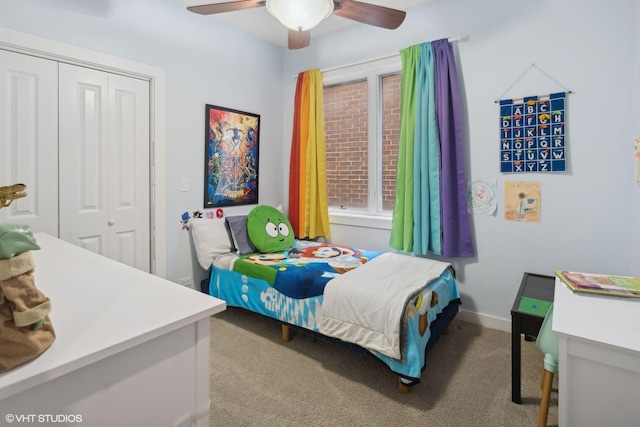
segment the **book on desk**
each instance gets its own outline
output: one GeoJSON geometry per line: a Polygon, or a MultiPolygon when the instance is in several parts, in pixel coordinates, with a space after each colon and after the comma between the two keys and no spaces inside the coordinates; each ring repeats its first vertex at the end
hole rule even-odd
{"type": "Polygon", "coordinates": [[[603,274],[585,273],[556,270],[556,276],[562,280],[572,291],[603,295],[633,298],[640,298],[640,279],[636,277],[603,274]]]}

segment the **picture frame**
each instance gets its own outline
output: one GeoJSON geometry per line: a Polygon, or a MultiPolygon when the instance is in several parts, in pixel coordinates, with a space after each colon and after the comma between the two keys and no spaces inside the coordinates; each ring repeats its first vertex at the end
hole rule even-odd
{"type": "Polygon", "coordinates": [[[260,115],[219,106],[207,104],[205,108],[205,147],[204,208],[210,208],[252,204],[258,204],[258,171],[259,149],[260,115]]]}

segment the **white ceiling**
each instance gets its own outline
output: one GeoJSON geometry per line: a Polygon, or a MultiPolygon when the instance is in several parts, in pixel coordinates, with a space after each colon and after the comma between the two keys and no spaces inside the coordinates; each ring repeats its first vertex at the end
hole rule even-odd
{"type": "MultiPolygon", "coordinates": [[[[274,44],[285,47],[287,46],[287,29],[268,13],[265,7],[250,9],[200,17],[211,21],[212,25],[216,22],[223,22],[274,44]]],[[[311,30],[312,38],[348,27],[352,25],[365,25],[333,15],[311,30]]],[[[406,11],[413,6],[430,1],[431,0],[360,0],[364,2],[406,11]]],[[[179,0],[185,7],[189,6],[206,4],[223,3],[231,0],[179,0]]]]}

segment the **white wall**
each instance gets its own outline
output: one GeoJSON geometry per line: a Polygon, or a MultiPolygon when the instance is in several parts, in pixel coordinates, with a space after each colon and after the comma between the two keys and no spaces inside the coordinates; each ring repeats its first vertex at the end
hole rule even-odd
{"type": "MultiPolygon", "coordinates": [[[[291,76],[305,69],[331,67],[390,54],[413,44],[453,36],[469,36],[468,41],[457,44],[459,73],[466,102],[468,179],[497,179],[499,192],[498,211],[495,216],[472,215],[472,227],[477,257],[453,260],[459,276],[464,309],[487,315],[482,321],[506,329],[509,324],[498,319],[510,319],[510,310],[524,271],[553,275],[555,269],[624,274],[638,273],[640,195],[634,183],[631,157],[634,134],[640,135],[632,88],[637,86],[633,71],[638,54],[635,28],[638,22],[637,0],[606,2],[595,0],[512,1],[436,0],[410,10],[400,30],[390,31],[361,26],[312,41],[312,48],[286,55],[283,82],[285,89],[285,132],[290,132],[293,94],[295,86],[291,76]],[[494,101],[502,96],[516,97],[562,91],[562,87],[534,68],[509,93],[504,93],[533,63],[573,93],[568,99],[568,169],[565,173],[545,174],[503,174],[499,172],[498,108],[494,101]],[[505,180],[540,181],[542,189],[541,223],[505,222],[502,197],[505,180]]],[[[332,226],[332,241],[388,250],[389,231],[332,226]]]]}
{"type": "MultiPolygon", "coordinates": [[[[203,211],[204,149],[204,128],[205,104],[221,105],[261,115],[260,180],[259,194],[261,203],[278,204],[282,202],[281,185],[283,170],[281,166],[282,92],[278,84],[282,72],[281,49],[205,17],[188,12],[178,0],[116,0],[93,2],[78,0],[22,0],[0,2],[0,26],[10,29],[163,68],[166,72],[166,198],[167,278],[174,281],[182,277],[193,276],[196,283],[206,275],[193,256],[189,233],[181,230],[180,217],[183,212],[203,211]],[[190,192],[180,192],[181,178],[188,178],[190,185],[190,192]]],[[[248,207],[225,208],[227,214],[246,211],[248,207]]]]}
{"type": "MultiPolygon", "coordinates": [[[[205,275],[193,257],[188,233],[180,230],[180,214],[202,208],[204,104],[213,103],[261,114],[260,203],[287,203],[287,171],[295,81],[291,77],[305,69],[330,67],[394,53],[409,45],[450,36],[466,35],[470,39],[456,46],[464,97],[466,101],[468,178],[498,179],[499,189],[510,179],[542,182],[542,219],[540,223],[519,223],[504,221],[501,196],[497,216],[471,216],[477,257],[453,260],[459,274],[464,310],[482,313],[484,322],[504,329],[523,271],[551,274],[556,268],[640,275],[640,187],[633,184],[633,167],[630,153],[634,137],[640,135],[639,106],[632,101],[639,98],[640,40],[634,29],[640,21],[639,0],[568,0],[514,1],[434,0],[409,11],[406,22],[395,32],[358,25],[333,35],[312,38],[311,48],[289,52],[187,11],[178,0],[115,0],[95,2],[76,0],[25,0],[0,2],[0,26],[161,67],[166,70],[167,100],[167,277],[172,280],[191,275],[197,280],[205,275]],[[567,173],[501,175],[498,163],[498,112],[495,102],[526,69],[532,62],[575,93],[569,96],[569,167],[567,173]],[[189,178],[191,191],[180,193],[180,178],[189,178]]],[[[340,226],[332,228],[332,241],[381,250],[388,249],[389,231],[340,226]]],[[[554,82],[534,71],[506,95],[515,97],[559,90],[554,82]]],[[[227,209],[227,214],[247,211],[250,207],[227,209]]]]}

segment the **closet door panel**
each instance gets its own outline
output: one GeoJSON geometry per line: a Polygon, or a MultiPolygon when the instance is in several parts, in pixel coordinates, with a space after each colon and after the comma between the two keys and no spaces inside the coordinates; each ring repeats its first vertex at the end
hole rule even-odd
{"type": "Polygon", "coordinates": [[[14,201],[0,211],[0,223],[28,224],[35,232],[44,232],[145,271],[150,271],[150,149],[149,82],[0,49],[0,186],[22,183],[26,184],[28,196],[14,201]]]}
{"type": "Polygon", "coordinates": [[[110,211],[109,221],[110,231],[110,257],[126,264],[150,272],[150,241],[149,234],[150,226],[149,211],[150,207],[149,122],[149,85],[147,81],[115,75],[109,75],[109,157],[111,166],[109,175],[110,211]]]}
{"type": "Polygon", "coordinates": [[[58,81],[57,62],[7,51],[0,50],[0,187],[20,183],[27,185],[27,197],[18,199],[0,211],[0,223],[28,224],[36,232],[44,232],[58,237],[58,110],[57,95],[58,81]]]}
{"type": "Polygon", "coordinates": [[[108,227],[109,215],[108,166],[108,74],[103,72],[61,63],[59,67],[60,77],[59,103],[60,123],[60,192],[59,196],[60,208],[60,238],[105,256],[109,256],[108,227]]]}

